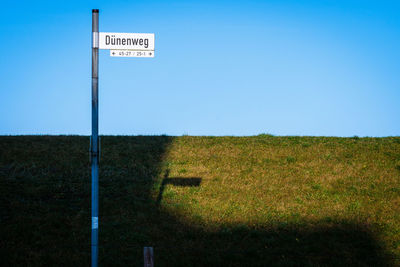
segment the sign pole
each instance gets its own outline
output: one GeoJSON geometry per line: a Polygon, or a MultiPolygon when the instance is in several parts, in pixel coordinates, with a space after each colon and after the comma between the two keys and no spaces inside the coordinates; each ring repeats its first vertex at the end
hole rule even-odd
{"type": "Polygon", "coordinates": [[[92,267],[98,267],[98,194],[99,159],[98,128],[98,68],[99,60],[98,62],[99,44],[99,9],[93,9],[92,12],[92,126],[91,147],[90,151],[91,157],[91,174],[92,178],[91,195],[91,217],[92,221],[91,232],[91,263],[92,267]]]}
{"type": "MultiPolygon", "coordinates": [[[[98,130],[98,81],[99,49],[110,49],[110,56],[117,57],[145,57],[154,58],[154,33],[107,33],[105,32],[99,33],[99,9],[92,9],[92,133],[90,143],[90,157],[92,184],[91,189],[91,267],[98,267],[98,240],[99,222],[98,217],[99,187],[99,157],[100,149],[98,130]]],[[[147,258],[152,260],[152,248],[150,253],[145,254],[151,256],[147,258]]]]}

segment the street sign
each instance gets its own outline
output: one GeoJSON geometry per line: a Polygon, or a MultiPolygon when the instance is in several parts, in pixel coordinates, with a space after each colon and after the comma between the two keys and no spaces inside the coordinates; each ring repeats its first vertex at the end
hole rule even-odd
{"type": "Polygon", "coordinates": [[[91,216],[92,220],[91,239],[91,259],[92,267],[98,267],[98,251],[99,214],[98,210],[99,202],[99,156],[100,150],[99,137],[98,86],[99,81],[98,77],[99,55],[99,49],[109,49],[111,57],[139,57],[154,58],[154,33],[119,33],[99,32],[99,9],[93,9],[92,12],[92,99],[91,103],[92,111],[92,132],[90,148],[90,154],[92,175],[91,200],[91,216]]]}
{"type": "Polygon", "coordinates": [[[113,57],[154,57],[154,51],[144,51],[126,50],[110,50],[110,56],[113,57]]]}
{"type": "Polygon", "coordinates": [[[154,51],[154,33],[119,33],[99,32],[99,49],[128,50],[150,51],[154,51]]]}

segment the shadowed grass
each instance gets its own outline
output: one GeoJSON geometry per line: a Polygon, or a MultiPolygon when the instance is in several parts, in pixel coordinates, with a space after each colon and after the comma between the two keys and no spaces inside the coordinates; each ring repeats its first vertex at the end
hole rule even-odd
{"type": "MultiPolygon", "coordinates": [[[[100,166],[100,263],[105,266],[143,265],[142,250],[144,246],[154,246],[155,266],[266,266],[313,266],[317,265],[340,266],[394,266],[400,264],[400,137],[385,138],[280,137],[268,135],[252,137],[170,137],[166,136],[142,137],[102,137],[102,152],[100,166]]],[[[88,161],[88,137],[70,136],[22,136],[18,137],[0,137],[0,257],[6,265],[88,265],[90,258],[90,172],[88,161]]]]}

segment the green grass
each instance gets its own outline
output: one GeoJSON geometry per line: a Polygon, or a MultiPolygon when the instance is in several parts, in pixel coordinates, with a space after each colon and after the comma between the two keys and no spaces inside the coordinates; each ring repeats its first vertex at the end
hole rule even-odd
{"type": "MultiPolygon", "coordinates": [[[[166,136],[102,137],[100,171],[99,259],[101,266],[143,266],[143,246],[154,246],[155,266],[400,266],[400,137],[379,138],[282,137],[263,134],[255,137],[170,137],[166,136]]],[[[0,140],[0,256],[3,266],[88,266],[90,262],[90,195],[89,138],[78,136],[2,136],[0,140]]]]}

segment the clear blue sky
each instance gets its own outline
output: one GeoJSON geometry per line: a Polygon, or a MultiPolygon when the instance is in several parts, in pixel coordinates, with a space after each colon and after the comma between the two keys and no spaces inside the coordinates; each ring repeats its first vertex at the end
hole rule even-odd
{"type": "Polygon", "coordinates": [[[110,58],[108,50],[100,50],[99,88],[100,92],[100,133],[119,135],[183,135],[255,135],[266,132],[276,135],[387,136],[400,135],[400,1],[217,1],[3,1],[0,10],[0,134],[76,134],[89,135],[91,131],[91,8],[100,8],[100,31],[155,33],[156,58],[110,58]]]}

